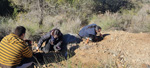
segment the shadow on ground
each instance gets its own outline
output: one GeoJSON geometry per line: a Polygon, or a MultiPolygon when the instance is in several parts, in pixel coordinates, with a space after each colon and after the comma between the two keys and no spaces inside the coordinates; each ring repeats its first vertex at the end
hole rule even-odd
{"type": "Polygon", "coordinates": [[[95,42],[99,42],[103,40],[106,36],[111,35],[109,34],[103,34],[103,37],[97,36],[96,35],[96,40],[92,41],[95,42]]]}
{"type": "Polygon", "coordinates": [[[109,35],[111,34],[103,34],[103,38],[104,38],[109,35]]]}

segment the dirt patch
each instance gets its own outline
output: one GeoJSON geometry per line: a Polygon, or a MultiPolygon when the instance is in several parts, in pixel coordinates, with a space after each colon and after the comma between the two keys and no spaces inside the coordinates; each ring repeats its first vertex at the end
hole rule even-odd
{"type": "Polygon", "coordinates": [[[128,68],[142,68],[143,64],[145,64],[149,65],[150,63],[150,34],[146,33],[131,33],[120,31],[116,31],[112,32],[103,32],[103,34],[111,34],[107,36],[102,41],[93,43],[94,42],[87,43],[89,44],[84,44],[84,41],[78,44],[79,48],[74,51],[75,55],[71,57],[67,60],[62,61],[58,63],[49,63],[56,67],[69,67],[67,66],[76,67],[89,68],[106,67],[114,67],[123,68],[121,67],[128,68]]]}

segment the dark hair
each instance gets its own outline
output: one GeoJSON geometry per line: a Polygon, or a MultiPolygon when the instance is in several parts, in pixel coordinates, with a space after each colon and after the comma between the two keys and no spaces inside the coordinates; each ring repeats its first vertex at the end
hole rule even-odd
{"type": "Polygon", "coordinates": [[[96,26],[95,29],[96,30],[98,30],[102,28],[100,26],[96,26]]]}
{"type": "Polygon", "coordinates": [[[55,35],[59,36],[61,33],[62,32],[58,29],[55,29],[54,31],[54,35],[55,35]]]}
{"type": "Polygon", "coordinates": [[[52,35],[55,36],[53,35],[61,36],[62,33],[61,32],[59,29],[56,28],[51,31],[53,31],[52,35]]]}
{"type": "Polygon", "coordinates": [[[26,31],[25,27],[21,26],[17,26],[15,30],[15,34],[19,36],[19,37],[23,35],[21,34],[24,34],[26,31]]]}

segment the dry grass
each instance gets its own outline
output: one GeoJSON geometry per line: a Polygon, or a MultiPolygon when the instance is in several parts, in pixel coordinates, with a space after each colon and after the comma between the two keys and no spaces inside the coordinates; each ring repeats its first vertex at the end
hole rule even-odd
{"type": "MultiPolygon", "coordinates": [[[[93,5],[93,0],[69,0],[76,3],[70,3],[72,2],[66,3],[67,0],[63,1],[64,0],[46,0],[43,2],[45,7],[45,8],[39,7],[39,3],[37,2],[32,2],[30,3],[35,3],[29,5],[30,2],[25,2],[28,0],[22,0],[20,3],[19,0],[13,0],[15,4],[22,5],[22,3],[24,7],[22,8],[30,10],[28,12],[24,12],[18,13],[16,18],[15,19],[0,17],[0,39],[11,32],[13,32],[13,30],[16,26],[20,25],[25,26],[27,30],[26,37],[27,39],[33,37],[34,35],[38,35],[41,33],[47,32],[54,28],[59,28],[62,32],[66,34],[69,33],[78,33],[82,25],[80,24],[88,24],[95,23],[100,26],[101,26],[103,30],[120,30],[132,32],[150,32],[150,1],[148,0],[130,0],[132,1],[136,4],[136,8],[132,8],[129,10],[125,9],[121,9],[117,12],[113,13],[114,12],[106,11],[105,13],[101,14],[93,13],[93,9],[95,5],[93,5]],[[42,25],[39,25],[39,23],[41,19],[41,16],[43,20],[42,23],[42,25]],[[44,10],[42,12],[40,9],[41,8],[44,10]],[[82,22],[85,20],[87,20],[86,22],[82,22]],[[43,18],[41,15],[41,14],[43,14],[43,18]]],[[[72,64],[71,60],[67,60],[69,61],[66,61],[66,65],[62,65],[58,63],[52,63],[53,66],[45,61],[46,65],[45,66],[55,67],[55,68],[59,67],[70,68],[75,68],[71,66],[72,64]]],[[[111,61],[111,60],[107,62],[109,63],[104,63],[103,66],[97,67],[100,68],[117,68],[115,61],[111,61]]],[[[78,68],[82,68],[82,63],[79,62],[76,67],[78,68]]],[[[125,43],[126,42],[118,42],[117,45],[121,45],[125,43]]],[[[125,63],[125,68],[126,68],[127,65],[125,63]]],[[[64,59],[63,57],[62,60],[64,59]]]]}
{"type": "Polygon", "coordinates": [[[109,11],[104,14],[94,15],[93,18],[92,18],[90,23],[95,23],[101,26],[104,30],[109,30],[107,29],[112,30],[112,29],[115,30],[122,30],[132,32],[149,32],[150,30],[150,21],[149,17],[150,19],[150,13],[149,15],[150,7],[149,9],[150,5],[148,4],[143,4],[141,7],[141,8],[129,10],[123,10],[122,13],[116,12],[118,13],[113,13],[109,12],[109,11]]]}
{"type": "MultiPolygon", "coordinates": [[[[148,0],[141,0],[136,2],[135,0],[132,0],[135,4],[137,7],[130,10],[122,9],[115,13],[108,11],[103,14],[97,14],[93,13],[93,9],[95,5],[94,3],[95,2],[91,0],[84,2],[86,1],[77,2],[81,0],[76,1],[72,0],[70,1],[76,2],[71,4],[69,3],[71,2],[66,3],[61,0],[57,1],[49,0],[47,0],[43,2],[46,7],[44,9],[43,7],[39,7],[39,2],[33,2],[35,1],[31,2],[35,4],[33,4],[28,5],[31,6],[27,8],[27,4],[31,3],[25,1],[25,3],[21,2],[20,5],[24,5],[25,10],[26,9],[31,9],[29,10],[31,11],[18,13],[17,17],[14,20],[10,18],[6,19],[1,17],[0,28],[0,29],[5,31],[7,34],[15,28],[16,26],[21,25],[26,27],[27,29],[26,39],[32,36],[40,33],[44,33],[49,31],[54,28],[58,28],[64,33],[78,33],[83,23],[85,25],[92,23],[95,23],[100,26],[101,26],[103,30],[122,30],[132,32],[149,32],[150,30],[150,8],[149,2],[146,1],[148,0]],[[42,25],[39,24],[42,19],[42,25]],[[44,10],[42,12],[40,9],[41,8],[44,10]],[[9,28],[5,28],[6,25],[9,28]],[[43,14],[43,17],[40,15],[43,14]],[[8,21],[4,21],[4,19],[6,20],[8,21]]],[[[19,0],[14,0],[14,4],[19,4],[19,0]]]]}

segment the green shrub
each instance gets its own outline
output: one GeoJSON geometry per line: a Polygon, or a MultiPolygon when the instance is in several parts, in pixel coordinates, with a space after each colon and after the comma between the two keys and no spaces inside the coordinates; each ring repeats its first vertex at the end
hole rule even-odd
{"type": "Polygon", "coordinates": [[[1,11],[0,12],[0,16],[11,16],[13,13],[13,9],[14,11],[13,7],[10,6],[10,2],[7,0],[0,0],[0,7],[1,11]]]}
{"type": "Polygon", "coordinates": [[[108,12],[105,13],[105,14],[97,16],[94,15],[93,18],[92,18],[90,23],[94,23],[102,27],[103,30],[107,30],[113,27],[114,25],[115,24],[119,22],[120,20],[117,18],[119,17],[117,13],[116,14],[112,14],[108,12]]]}

